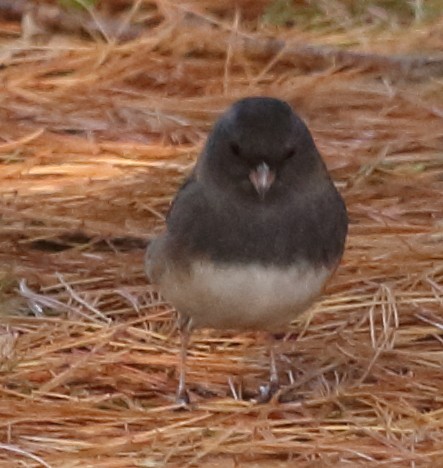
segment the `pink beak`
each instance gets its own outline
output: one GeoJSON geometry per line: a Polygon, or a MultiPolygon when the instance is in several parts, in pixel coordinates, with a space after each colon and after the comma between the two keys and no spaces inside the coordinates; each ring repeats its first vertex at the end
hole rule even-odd
{"type": "Polygon", "coordinates": [[[249,177],[251,182],[255,188],[261,199],[264,199],[266,193],[272,185],[275,180],[275,174],[269,167],[266,163],[262,162],[254,169],[250,173],[249,177]]]}

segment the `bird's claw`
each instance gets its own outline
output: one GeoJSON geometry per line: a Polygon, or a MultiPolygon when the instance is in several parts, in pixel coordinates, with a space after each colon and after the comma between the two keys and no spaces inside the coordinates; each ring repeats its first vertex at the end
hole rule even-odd
{"type": "Polygon", "coordinates": [[[182,407],[186,407],[190,405],[190,398],[188,392],[185,390],[179,390],[176,397],[176,403],[182,407]]]}
{"type": "Polygon", "coordinates": [[[255,401],[260,404],[267,403],[272,400],[272,398],[276,395],[279,390],[280,387],[278,383],[279,382],[271,381],[266,385],[263,385],[259,387],[259,394],[255,401]]]}

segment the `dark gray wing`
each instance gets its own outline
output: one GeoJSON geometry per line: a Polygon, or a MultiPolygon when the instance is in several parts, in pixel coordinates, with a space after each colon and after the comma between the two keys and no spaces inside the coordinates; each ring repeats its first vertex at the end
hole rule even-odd
{"type": "Polygon", "coordinates": [[[148,246],[145,257],[145,271],[151,283],[159,283],[167,265],[168,260],[171,256],[170,234],[169,229],[172,218],[176,218],[176,210],[186,208],[184,207],[180,207],[181,202],[192,189],[192,186],[197,183],[195,172],[194,170],[186,179],[176,194],[172,202],[166,215],[166,221],[167,229],[159,236],[151,240],[148,246]]]}

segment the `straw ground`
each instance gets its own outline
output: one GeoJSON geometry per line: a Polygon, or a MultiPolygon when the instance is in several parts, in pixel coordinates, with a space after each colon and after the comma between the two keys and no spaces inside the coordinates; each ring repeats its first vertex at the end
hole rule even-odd
{"type": "Polygon", "coordinates": [[[167,466],[379,466],[400,467],[443,465],[443,92],[442,69],[443,21],[439,2],[381,2],[365,6],[365,2],[295,2],[289,11],[281,2],[248,1],[239,9],[230,1],[153,2],[113,0],[99,8],[68,13],[54,3],[35,2],[31,8],[19,10],[26,2],[0,2],[0,10],[9,12],[1,22],[0,163],[0,466],[117,468],[167,466]],[[321,301],[281,338],[280,370],[286,385],[280,401],[257,406],[248,399],[267,376],[265,348],[260,337],[250,333],[203,331],[196,333],[190,351],[188,376],[195,407],[188,411],[173,411],[179,343],[172,310],[145,279],[142,260],[147,242],[161,227],[172,195],[194,162],[211,123],[235,98],[260,94],[286,98],[306,120],[348,206],[351,224],[348,244],[343,262],[321,301]],[[58,24],[51,23],[48,7],[63,13],[58,24]],[[67,27],[78,16],[77,27],[67,27]]]}

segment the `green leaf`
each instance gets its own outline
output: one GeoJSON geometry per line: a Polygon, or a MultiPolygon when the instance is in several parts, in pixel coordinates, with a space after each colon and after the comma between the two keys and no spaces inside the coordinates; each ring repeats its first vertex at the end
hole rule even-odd
{"type": "Polygon", "coordinates": [[[58,0],[58,3],[63,7],[69,9],[90,9],[94,7],[95,7],[98,2],[98,0],[58,0]]]}
{"type": "Polygon", "coordinates": [[[270,24],[277,25],[284,25],[294,20],[294,17],[296,13],[295,9],[291,0],[276,0],[267,7],[263,16],[263,21],[270,24]]]}

